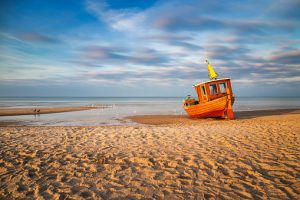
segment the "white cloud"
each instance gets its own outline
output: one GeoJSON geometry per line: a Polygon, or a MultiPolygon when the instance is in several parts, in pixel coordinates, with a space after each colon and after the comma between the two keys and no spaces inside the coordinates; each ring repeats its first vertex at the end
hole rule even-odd
{"type": "Polygon", "coordinates": [[[114,29],[122,31],[130,31],[137,30],[139,26],[143,23],[145,17],[143,13],[138,11],[134,9],[120,9],[116,10],[110,9],[106,2],[105,1],[101,1],[87,0],[86,2],[86,6],[87,10],[96,16],[100,21],[104,21],[108,25],[114,29]]]}

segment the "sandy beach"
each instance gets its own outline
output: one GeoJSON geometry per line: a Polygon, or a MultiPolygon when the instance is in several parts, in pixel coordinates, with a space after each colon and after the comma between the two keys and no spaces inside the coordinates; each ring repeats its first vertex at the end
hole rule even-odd
{"type": "Polygon", "coordinates": [[[146,116],[132,117],[132,120],[144,123],[136,126],[63,127],[0,127],[0,199],[32,198],[47,199],[185,199],[300,199],[300,115],[299,110],[292,111],[268,113],[264,112],[259,115],[248,113],[233,121],[212,119],[196,120],[175,116],[146,116]]]}

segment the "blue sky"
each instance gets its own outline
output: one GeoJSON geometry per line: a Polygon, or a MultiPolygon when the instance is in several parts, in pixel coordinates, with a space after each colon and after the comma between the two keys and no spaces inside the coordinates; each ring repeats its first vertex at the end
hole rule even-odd
{"type": "Polygon", "coordinates": [[[300,0],[247,0],[243,1],[191,0],[168,0],[144,1],[134,0],[130,1],[116,0],[50,1],[26,0],[22,1],[4,0],[0,4],[0,96],[183,96],[194,93],[192,85],[208,79],[205,59],[208,58],[220,76],[233,78],[234,91],[237,96],[300,96],[300,15],[300,0]]]}

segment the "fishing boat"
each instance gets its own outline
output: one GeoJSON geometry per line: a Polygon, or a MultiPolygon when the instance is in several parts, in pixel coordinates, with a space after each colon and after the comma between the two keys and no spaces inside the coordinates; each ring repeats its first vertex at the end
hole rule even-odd
{"type": "Polygon", "coordinates": [[[232,87],[231,85],[230,78],[218,78],[218,74],[214,70],[210,63],[206,60],[208,66],[208,70],[210,79],[209,81],[199,83],[194,86],[197,96],[198,100],[193,98],[189,94],[183,102],[183,107],[189,116],[193,118],[203,118],[216,117],[230,119],[234,119],[234,115],[233,111],[232,106],[234,102],[234,95],[232,91],[232,87]]]}

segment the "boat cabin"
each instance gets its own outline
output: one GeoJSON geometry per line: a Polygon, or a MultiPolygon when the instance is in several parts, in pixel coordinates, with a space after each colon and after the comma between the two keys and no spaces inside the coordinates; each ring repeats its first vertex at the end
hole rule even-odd
{"type": "Polygon", "coordinates": [[[232,89],[230,81],[230,78],[222,78],[224,79],[209,80],[211,81],[204,82],[194,85],[194,87],[198,97],[199,103],[203,103],[219,98],[228,94],[232,94],[232,89]]]}

